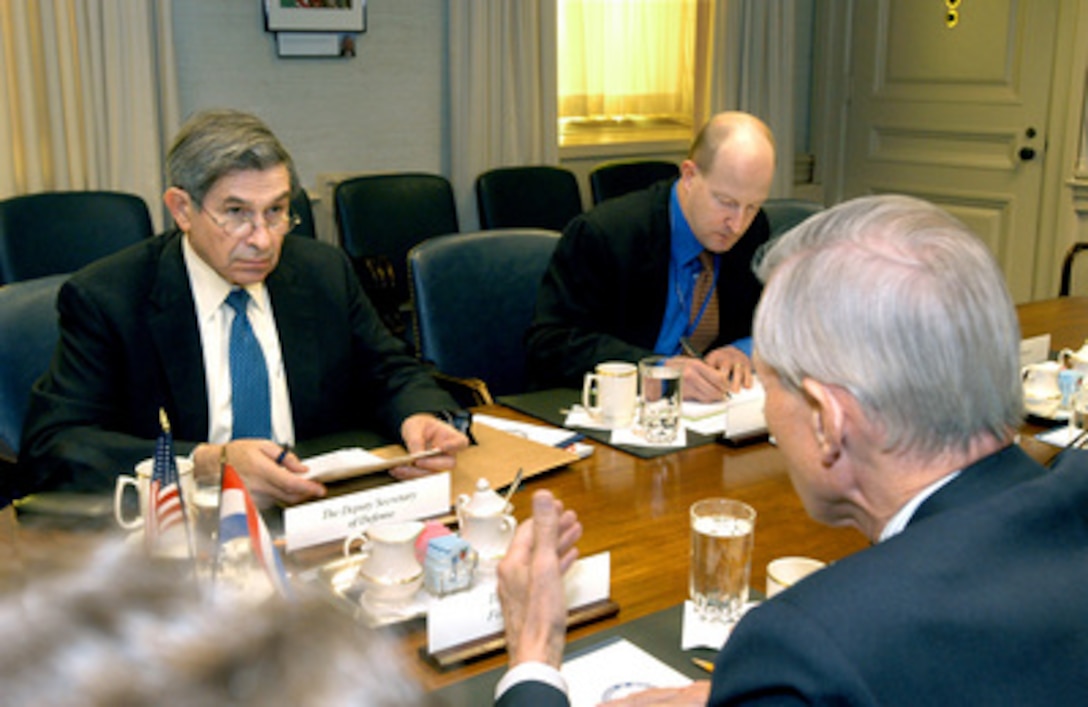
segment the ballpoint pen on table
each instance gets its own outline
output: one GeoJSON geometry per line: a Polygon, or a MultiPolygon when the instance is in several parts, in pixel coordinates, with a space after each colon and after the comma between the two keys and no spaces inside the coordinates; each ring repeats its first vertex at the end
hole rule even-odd
{"type": "Polygon", "coordinates": [[[504,501],[504,508],[509,508],[511,497],[520,485],[523,475],[523,468],[519,468],[507,491],[504,501]]]}
{"type": "Polygon", "coordinates": [[[554,444],[553,446],[561,449],[565,449],[585,439],[585,435],[581,433],[574,433],[569,436],[554,444]]]}

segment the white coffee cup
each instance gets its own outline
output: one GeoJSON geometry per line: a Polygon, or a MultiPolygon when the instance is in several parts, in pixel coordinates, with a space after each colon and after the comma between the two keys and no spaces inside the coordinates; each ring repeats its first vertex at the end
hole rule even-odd
{"type": "MultiPolygon", "coordinates": [[[[150,484],[154,461],[151,457],[138,463],[135,469],[136,476],[119,475],[116,482],[114,503],[115,517],[120,527],[126,530],[135,530],[143,527],[148,511],[148,500],[150,484]],[[138,516],[130,519],[124,516],[124,499],[125,491],[128,486],[134,487],[138,495],[140,512],[138,516]]],[[[176,457],[176,462],[182,495],[186,503],[193,503],[196,497],[196,487],[193,476],[193,463],[188,457],[176,457]]],[[[194,516],[191,512],[188,517],[192,524],[194,516]]]]}
{"type": "Polygon", "coordinates": [[[596,423],[611,429],[627,427],[633,422],[637,404],[638,370],[637,365],[626,362],[604,362],[597,365],[594,372],[586,374],[582,394],[582,403],[590,418],[596,423]]]}
{"type": "Polygon", "coordinates": [[[415,553],[415,542],[425,528],[422,522],[413,520],[373,524],[365,530],[350,535],[343,541],[343,555],[349,558],[361,555],[358,577],[363,582],[368,600],[372,602],[386,603],[407,601],[422,585],[423,569],[415,553]]]}
{"type": "Polygon", "coordinates": [[[804,557],[791,556],[778,558],[770,562],[767,567],[766,595],[768,599],[792,586],[809,575],[825,567],[825,563],[815,559],[804,557]]]}

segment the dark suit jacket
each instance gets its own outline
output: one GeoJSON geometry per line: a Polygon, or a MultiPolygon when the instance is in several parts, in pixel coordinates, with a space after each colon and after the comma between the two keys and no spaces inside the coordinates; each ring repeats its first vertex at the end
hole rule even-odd
{"type": "Polygon", "coordinates": [[[526,681],[515,685],[505,692],[501,698],[495,702],[496,707],[569,707],[570,703],[567,695],[550,685],[540,682],[526,681]]]}
{"type": "MultiPolygon", "coordinates": [[[[583,375],[604,360],[636,361],[653,353],[667,304],[671,235],[668,212],[671,182],[661,182],[650,188],[606,201],[573,220],[566,228],[540,286],[534,320],[527,333],[527,373],[534,388],[581,387],[583,375]]],[[[769,224],[762,210],[739,242],[721,257],[717,293],[720,305],[721,326],[714,347],[751,335],[752,316],[763,287],[750,268],[755,251],[769,239],[769,224]]]]}
{"type": "Polygon", "coordinates": [[[1083,456],[1066,458],[1072,468],[1048,473],[1016,447],[1010,447],[972,466],[923,503],[902,534],[838,562],[745,615],[716,661],[710,704],[963,705],[1088,705],[1088,465],[1083,456]]]}
{"type": "MultiPolygon", "coordinates": [[[[61,338],[50,368],[33,389],[21,446],[19,477],[2,480],[15,498],[40,489],[106,490],[112,487],[118,474],[130,471],[138,460],[151,456],[159,429],[158,408],[167,410],[180,454],[206,439],[209,427],[207,393],[199,332],[178,232],[146,240],[78,272],[63,287],[58,298],[61,338]]],[[[409,414],[457,407],[384,326],[363,293],[345,256],[334,247],[307,238],[286,237],[279,264],[267,279],[285,366],[297,441],[364,427],[377,428],[396,439],[400,424],[409,414]]]]}

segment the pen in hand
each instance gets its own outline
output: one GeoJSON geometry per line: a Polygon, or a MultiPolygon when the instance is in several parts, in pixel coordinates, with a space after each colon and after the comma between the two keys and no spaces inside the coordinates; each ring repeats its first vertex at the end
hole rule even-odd
{"type": "MultiPolygon", "coordinates": [[[[689,337],[684,336],[680,338],[680,343],[682,354],[686,356],[694,358],[700,361],[705,360],[701,354],[694,347],[689,337]]],[[[723,397],[726,401],[733,396],[728,387],[729,378],[727,375],[725,381],[725,386],[723,390],[723,397]]]]}
{"type": "Polygon", "coordinates": [[[680,343],[681,349],[683,354],[690,357],[701,359],[702,357],[694,347],[688,337],[680,337],[680,343]]]}
{"type": "Polygon", "coordinates": [[[281,450],[275,460],[276,464],[282,466],[285,460],[287,455],[291,452],[291,445],[287,443],[281,444],[281,450]]]}

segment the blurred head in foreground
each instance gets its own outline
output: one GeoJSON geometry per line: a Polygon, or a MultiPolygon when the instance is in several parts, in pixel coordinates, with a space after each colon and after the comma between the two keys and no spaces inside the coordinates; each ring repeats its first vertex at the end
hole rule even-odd
{"type": "Polygon", "coordinates": [[[152,563],[121,543],[108,542],[89,555],[81,567],[28,581],[25,591],[4,596],[0,602],[0,680],[5,704],[63,705],[413,705],[423,703],[422,691],[403,675],[396,648],[313,593],[300,592],[296,601],[254,604],[209,595],[172,566],[152,563]]]}

